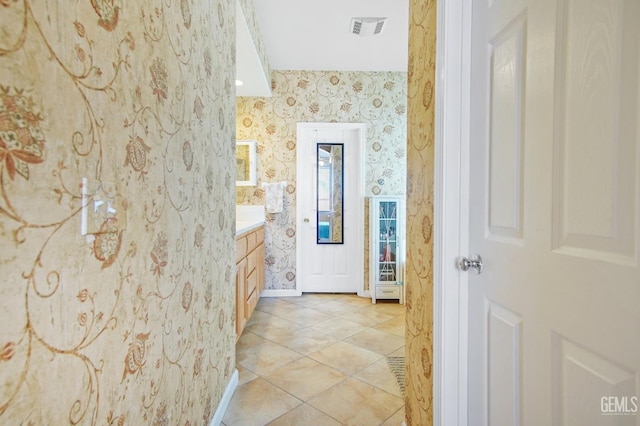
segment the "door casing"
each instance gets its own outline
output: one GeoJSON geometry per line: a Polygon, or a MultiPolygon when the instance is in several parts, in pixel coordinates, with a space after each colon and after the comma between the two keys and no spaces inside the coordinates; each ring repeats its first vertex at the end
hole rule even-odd
{"type": "Polygon", "coordinates": [[[433,412],[434,425],[468,425],[467,406],[468,397],[467,378],[468,352],[467,335],[468,311],[467,275],[456,269],[454,260],[462,254],[468,254],[469,240],[469,134],[471,59],[471,0],[449,0],[438,2],[437,13],[435,135],[434,210],[434,281],[433,318],[434,348],[433,352],[434,366],[433,412]]]}

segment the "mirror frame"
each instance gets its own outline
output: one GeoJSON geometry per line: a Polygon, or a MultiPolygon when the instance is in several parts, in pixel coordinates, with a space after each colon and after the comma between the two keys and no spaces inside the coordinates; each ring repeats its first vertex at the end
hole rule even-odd
{"type": "MultiPolygon", "coordinates": [[[[239,146],[248,146],[249,154],[249,180],[236,180],[236,186],[256,186],[257,182],[257,142],[252,140],[242,140],[240,141],[236,141],[236,168],[238,159],[237,154],[237,150],[239,146]]],[[[236,175],[237,178],[237,172],[236,175]]]]}
{"type": "MultiPolygon", "coordinates": [[[[322,142],[316,142],[316,180],[315,184],[316,192],[316,243],[320,245],[329,244],[344,244],[344,203],[345,199],[344,194],[344,143],[322,142]],[[326,240],[320,238],[320,215],[319,202],[320,192],[319,188],[320,176],[320,168],[319,164],[320,158],[320,146],[328,146],[339,146],[342,150],[342,165],[340,169],[340,177],[342,190],[340,196],[341,211],[340,212],[340,221],[341,239],[340,241],[326,240]]],[[[333,190],[330,195],[334,197],[333,190]]]]}

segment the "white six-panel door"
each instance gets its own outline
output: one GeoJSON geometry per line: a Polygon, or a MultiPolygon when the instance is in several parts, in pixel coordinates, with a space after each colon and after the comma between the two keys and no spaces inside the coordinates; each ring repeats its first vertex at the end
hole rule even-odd
{"type": "Polygon", "coordinates": [[[470,425],[640,425],[640,231],[640,106],[640,2],[636,0],[473,0],[470,125],[470,249],[485,260],[481,275],[469,274],[469,308],[468,419],[470,425]]]}
{"type": "Polygon", "coordinates": [[[298,123],[297,142],[297,253],[297,281],[299,290],[305,292],[363,293],[364,276],[364,214],[362,154],[365,134],[365,125],[360,123],[298,123]],[[344,244],[317,244],[317,181],[317,143],[344,143],[343,221],[344,244]]]}

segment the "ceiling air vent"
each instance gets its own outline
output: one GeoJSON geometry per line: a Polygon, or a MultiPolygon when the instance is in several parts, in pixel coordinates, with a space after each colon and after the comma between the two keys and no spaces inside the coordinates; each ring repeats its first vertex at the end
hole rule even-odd
{"type": "Polygon", "coordinates": [[[370,36],[380,34],[382,31],[386,22],[387,18],[352,18],[351,22],[350,33],[361,36],[370,36]]]}

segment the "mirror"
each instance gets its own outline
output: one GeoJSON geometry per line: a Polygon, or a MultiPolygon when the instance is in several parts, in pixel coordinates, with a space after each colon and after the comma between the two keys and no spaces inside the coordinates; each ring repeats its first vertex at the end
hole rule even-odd
{"type": "Polygon", "coordinates": [[[343,212],[344,208],[343,185],[343,155],[344,143],[317,143],[317,177],[317,244],[343,244],[343,212]]]}
{"type": "Polygon", "coordinates": [[[256,141],[236,141],[236,186],[255,186],[257,181],[256,160],[257,155],[256,150],[256,141]]]}

